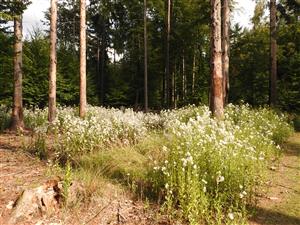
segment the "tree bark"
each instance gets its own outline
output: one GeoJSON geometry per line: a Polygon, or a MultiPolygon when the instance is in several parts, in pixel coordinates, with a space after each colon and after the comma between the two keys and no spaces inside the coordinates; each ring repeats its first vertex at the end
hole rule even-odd
{"type": "Polygon", "coordinates": [[[144,0],[144,108],[145,112],[148,112],[148,57],[147,40],[147,0],[144,0]]]}
{"type": "Polygon", "coordinates": [[[195,90],[195,83],[196,67],[196,53],[194,49],[193,56],[193,60],[192,75],[192,94],[194,98],[195,90]]]}
{"type": "Polygon", "coordinates": [[[48,119],[49,123],[51,123],[55,120],[56,114],[56,70],[57,62],[56,51],[56,47],[57,31],[56,33],[57,25],[57,1],[55,0],[51,0],[51,11],[50,32],[50,55],[49,76],[49,100],[48,119]]]}
{"type": "Polygon", "coordinates": [[[97,45],[96,62],[96,70],[97,84],[97,88],[98,98],[101,106],[103,103],[102,104],[101,88],[101,83],[100,66],[100,41],[98,36],[97,38],[97,45]]]}
{"type": "Polygon", "coordinates": [[[277,31],[276,24],[276,0],[270,0],[270,39],[271,45],[270,43],[271,54],[270,52],[271,58],[271,62],[270,81],[270,95],[269,100],[270,106],[274,106],[276,105],[277,97],[277,39],[276,35],[277,31]]]}
{"type": "Polygon", "coordinates": [[[101,68],[100,75],[101,73],[100,82],[100,96],[101,102],[100,102],[102,106],[104,106],[104,102],[105,96],[104,97],[105,89],[104,91],[105,86],[104,84],[105,80],[105,76],[106,70],[105,72],[106,55],[106,49],[105,36],[106,35],[102,34],[101,52],[101,68]]]}
{"type": "Polygon", "coordinates": [[[188,81],[186,81],[185,62],[185,53],[183,50],[182,61],[182,96],[183,102],[186,98],[186,84],[187,86],[186,82],[188,81]]]}
{"type": "Polygon", "coordinates": [[[16,16],[14,19],[14,39],[15,37],[14,44],[14,85],[13,102],[13,106],[11,122],[11,130],[16,131],[24,128],[23,114],[22,89],[22,51],[23,53],[22,46],[22,16],[16,16]]]}
{"type": "Polygon", "coordinates": [[[86,114],[86,107],[87,103],[86,92],[86,0],[80,0],[80,113],[79,113],[81,118],[84,118],[86,114]]]}
{"type": "Polygon", "coordinates": [[[211,79],[211,91],[210,96],[211,94],[210,108],[214,116],[218,119],[222,119],[224,114],[224,107],[223,88],[223,84],[222,61],[221,28],[221,0],[211,0],[211,20],[212,25],[211,34],[211,79]]]}
{"type": "Polygon", "coordinates": [[[230,0],[223,0],[222,3],[222,60],[223,80],[223,92],[224,102],[225,106],[228,102],[228,98],[229,84],[229,59],[230,39],[229,33],[230,27],[230,0]]]}
{"type": "Polygon", "coordinates": [[[172,79],[170,73],[170,41],[171,23],[171,0],[166,0],[167,2],[167,6],[166,25],[166,63],[165,67],[166,89],[166,98],[167,107],[170,108],[172,104],[171,95],[172,97],[172,79]]]}

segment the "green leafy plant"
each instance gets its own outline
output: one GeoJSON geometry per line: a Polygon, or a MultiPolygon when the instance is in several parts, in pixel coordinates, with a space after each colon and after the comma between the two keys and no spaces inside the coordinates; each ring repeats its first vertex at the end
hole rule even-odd
{"type": "Polygon", "coordinates": [[[66,206],[69,194],[69,189],[72,184],[73,175],[72,174],[72,168],[70,163],[68,162],[67,162],[64,172],[64,176],[62,182],[62,192],[63,200],[66,206]]]}
{"type": "Polygon", "coordinates": [[[34,135],[29,144],[24,146],[24,149],[31,154],[36,156],[40,159],[42,160],[46,160],[49,158],[49,154],[46,142],[46,138],[47,140],[46,134],[40,133],[38,133],[34,135]]]}

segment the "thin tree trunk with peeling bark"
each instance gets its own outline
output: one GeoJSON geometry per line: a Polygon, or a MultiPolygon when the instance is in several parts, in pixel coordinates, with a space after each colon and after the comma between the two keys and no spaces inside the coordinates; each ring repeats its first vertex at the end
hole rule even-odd
{"type": "Polygon", "coordinates": [[[57,63],[56,50],[56,43],[57,35],[56,31],[57,25],[57,0],[51,0],[51,11],[50,32],[50,56],[49,77],[49,105],[48,116],[48,120],[51,124],[55,119],[56,115],[56,67],[57,63]]]}
{"type": "Polygon", "coordinates": [[[183,50],[182,63],[182,92],[183,100],[187,99],[186,98],[186,81],[187,83],[186,78],[185,59],[185,53],[183,50]]]}
{"type": "Polygon", "coordinates": [[[276,24],[276,0],[271,0],[270,3],[270,35],[271,47],[270,45],[271,51],[271,64],[270,83],[270,96],[269,98],[270,106],[274,106],[276,105],[277,97],[277,40],[276,36],[277,31],[276,24]]]}
{"type": "Polygon", "coordinates": [[[175,68],[172,74],[172,108],[176,108],[176,96],[175,98],[176,92],[176,71],[175,68]]]}
{"type": "Polygon", "coordinates": [[[15,37],[14,46],[14,85],[13,102],[13,106],[11,122],[11,126],[10,128],[15,131],[19,129],[23,129],[24,127],[23,115],[22,82],[22,46],[22,16],[16,16],[14,19],[14,39],[15,37]]]}
{"type": "MultiPolygon", "coordinates": [[[[105,85],[104,87],[105,75],[105,56],[106,54],[105,49],[105,45],[104,41],[102,41],[101,46],[101,71],[100,75],[101,73],[100,82],[101,82],[100,87],[101,104],[103,107],[104,103],[104,91],[105,91],[104,89],[105,85]]],[[[104,40],[104,38],[101,39],[104,40]]]]}
{"type": "Polygon", "coordinates": [[[210,96],[211,94],[210,108],[214,116],[219,119],[222,119],[224,114],[224,107],[223,88],[223,84],[222,61],[222,56],[221,23],[221,0],[211,0],[211,22],[212,24],[211,37],[211,91],[210,96]]]}
{"type": "Polygon", "coordinates": [[[145,112],[148,112],[148,57],[147,40],[147,0],[144,0],[144,108],[145,112]]]}
{"type": "Polygon", "coordinates": [[[178,94],[177,88],[176,77],[177,72],[178,74],[177,70],[177,66],[175,62],[174,68],[173,79],[173,94],[174,92],[173,96],[174,94],[173,100],[174,98],[174,102],[173,104],[175,109],[177,108],[178,94]]]}
{"type": "Polygon", "coordinates": [[[171,0],[166,0],[167,2],[167,6],[166,25],[166,62],[165,69],[166,87],[166,98],[167,107],[170,108],[172,104],[172,78],[170,72],[170,41],[171,23],[171,0]]]}
{"type": "Polygon", "coordinates": [[[223,0],[222,3],[222,60],[223,80],[223,90],[224,104],[227,104],[228,102],[229,81],[229,59],[230,39],[229,33],[230,25],[230,0],[223,0]]]}
{"type": "Polygon", "coordinates": [[[87,97],[86,96],[86,0],[80,0],[80,108],[79,113],[81,118],[84,118],[86,114],[87,97]]]}
{"type": "Polygon", "coordinates": [[[194,49],[193,56],[193,61],[192,76],[192,94],[194,98],[195,90],[195,83],[196,67],[196,53],[194,49]]]}

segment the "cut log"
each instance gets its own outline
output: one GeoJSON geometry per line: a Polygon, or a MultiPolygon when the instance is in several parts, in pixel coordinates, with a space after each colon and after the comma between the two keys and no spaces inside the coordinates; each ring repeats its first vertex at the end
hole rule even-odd
{"type": "Polygon", "coordinates": [[[33,189],[25,190],[15,202],[12,209],[13,210],[8,224],[14,224],[24,220],[30,220],[34,216],[50,215],[55,212],[59,209],[60,201],[62,197],[61,193],[61,189],[59,187],[59,180],[50,180],[43,185],[33,189]]]}
{"type": "Polygon", "coordinates": [[[50,216],[57,212],[61,208],[63,201],[63,199],[66,207],[71,207],[83,201],[86,196],[86,193],[83,185],[77,181],[73,181],[68,189],[67,196],[66,200],[64,198],[63,191],[63,181],[59,177],[56,179],[47,181],[45,184],[36,188],[25,190],[13,204],[8,204],[7,208],[12,208],[11,218],[10,216],[9,224],[13,224],[25,221],[30,220],[34,217],[37,217],[46,215],[50,216]]]}
{"type": "Polygon", "coordinates": [[[67,207],[71,207],[76,205],[83,201],[86,197],[86,192],[82,184],[76,181],[74,181],[69,188],[68,192],[68,196],[66,200],[66,203],[67,207]]]}

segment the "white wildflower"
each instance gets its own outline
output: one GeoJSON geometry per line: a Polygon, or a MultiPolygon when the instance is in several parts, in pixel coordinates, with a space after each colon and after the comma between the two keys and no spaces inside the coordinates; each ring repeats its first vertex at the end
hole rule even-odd
{"type": "Polygon", "coordinates": [[[201,181],[205,184],[209,183],[205,180],[203,179],[202,179],[201,181]]]}
{"type": "Polygon", "coordinates": [[[228,216],[230,220],[234,220],[234,213],[228,213],[228,216]]]}
{"type": "Polygon", "coordinates": [[[224,181],[225,180],[224,176],[218,175],[216,179],[217,183],[220,183],[224,181]]]}

